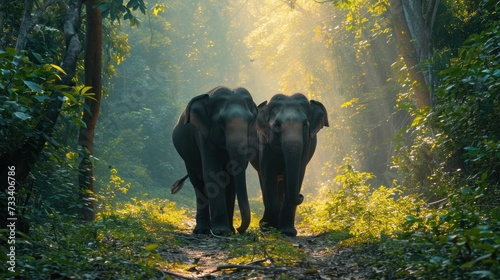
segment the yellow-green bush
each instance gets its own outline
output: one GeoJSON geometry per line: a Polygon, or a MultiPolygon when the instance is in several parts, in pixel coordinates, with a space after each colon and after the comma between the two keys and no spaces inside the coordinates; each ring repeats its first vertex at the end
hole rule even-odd
{"type": "Polygon", "coordinates": [[[321,191],[324,195],[319,195],[317,200],[311,202],[300,208],[299,213],[302,217],[301,226],[308,227],[311,232],[318,233],[329,231],[341,231],[348,232],[355,237],[366,238],[378,238],[381,234],[390,235],[402,230],[407,215],[419,215],[424,202],[411,195],[404,196],[401,190],[382,186],[373,189],[367,182],[375,176],[370,173],[357,171],[347,163],[338,167],[338,174],[334,180],[334,186],[329,186],[321,191]],[[333,191],[335,185],[340,187],[333,191]]]}

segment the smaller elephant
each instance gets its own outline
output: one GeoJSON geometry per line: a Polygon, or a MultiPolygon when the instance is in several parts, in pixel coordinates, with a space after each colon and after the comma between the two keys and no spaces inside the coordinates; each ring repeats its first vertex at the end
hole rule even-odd
{"type": "Polygon", "coordinates": [[[193,233],[198,234],[230,235],[235,232],[233,225],[233,217],[235,205],[235,198],[237,197],[242,220],[241,225],[238,229],[238,233],[244,233],[250,224],[250,213],[245,174],[250,155],[249,150],[250,145],[255,146],[256,136],[255,122],[257,115],[257,108],[249,92],[243,88],[231,89],[224,87],[217,87],[209,92],[193,98],[188,104],[174,128],[172,137],[175,148],[184,161],[188,175],[177,181],[172,186],[172,193],[179,191],[184,181],[188,176],[195,189],[197,210],[196,215],[196,225],[193,233]]]}
{"type": "Polygon", "coordinates": [[[280,94],[273,96],[269,102],[264,102],[258,106],[257,128],[258,134],[258,152],[259,156],[252,159],[251,163],[258,172],[264,203],[264,212],[263,217],[260,221],[260,226],[263,230],[269,227],[277,228],[283,235],[296,236],[297,232],[294,225],[296,208],[303,200],[303,196],[300,192],[307,165],[315,151],[317,143],[317,134],[320,129],[329,126],[327,112],[323,104],[314,100],[309,101],[303,94],[298,93],[291,96],[280,94]]]}

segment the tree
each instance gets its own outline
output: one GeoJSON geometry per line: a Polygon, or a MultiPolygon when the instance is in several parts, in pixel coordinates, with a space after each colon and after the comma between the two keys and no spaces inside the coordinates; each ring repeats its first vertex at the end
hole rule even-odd
{"type": "Polygon", "coordinates": [[[415,98],[418,108],[432,107],[431,95],[432,75],[432,71],[423,71],[421,64],[432,56],[432,32],[440,0],[411,0],[407,1],[397,0],[373,1],[345,1],[331,0],[326,2],[332,2],[337,7],[349,10],[348,19],[351,23],[348,28],[358,29],[359,33],[370,32],[375,36],[386,33],[386,28],[390,25],[404,62],[407,70],[411,85],[415,93],[415,98]]]}
{"type": "Polygon", "coordinates": [[[390,10],[392,18],[393,31],[398,44],[400,53],[406,65],[413,89],[414,89],[418,108],[432,107],[430,88],[431,76],[426,80],[423,72],[421,68],[420,63],[430,58],[432,28],[436,14],[439,0],[432,0],[427,3],[428,7],[427,11],[424,15],[418,11],[423,11],[423,0],[404,1],[400,0],[390,0],[390,10]],[[419,52],[416,51],[415,45],[418,45],[419,52]],[[413,30],[409,30],[411,26],[413,30]]]}
{"type": "MultiPolygon", "coordinates": [[[[43,68],[47,66],[30,65],[26,72],[21,72],[20,64],[14,61],[14,70],[4,73],[18,73],[17,78],[21,83],[21,88],[12,86],[8,81],[3,88],[9,95],[2,107],[6,104],[17,104],[18,96],[22,96],[21,100],[32,100],[30,106],[37,114],[36,118],[22,111],[14,112],[8,116],[14,122],[4,122],[10,125],[17,124],[21,121],[30,120],[30,122],[21,123],[24,132],[14,144],[2,150],[0,156],[0,164],[2,175],[6,175],[9,166],[15,166],[18,185],[17,191],[21,190],[24,182],[47,143],[55,143],[52,136],[63,105],[71,103],[81,110],[79,98],[85,98],[90,112],[83,111],[84,120],[74,116],[70,116],[71,121],[76,125],[81,125],[85,126],[81,134],[81,141],[86,148],[85,152],[92,151],[91,147],[93,136],[93,131],[98,114],[99,107],[101,70],[102,66],[100,60],[95,59],[102,51],[102,43],[96,44],[93,36],[101,36],[102,30],[102,18],[96,5],[97,1],[87,2],[89,24],[87,28],[86,63],[86,83],[94,87],[96,92],[93,98],[77,92],[75,86],[77,68],[81,46],[79,36],[81,20],[81,9],[84,0],[70,1],[45,1],[41,6],[31,0],[26,0],[23,7],[16,5],[8,5],[23,16],[3,12],[6,7],[4,2],[0,2],[0,19],[1,27],[6,33],[2,35],[1,41],[4,46],[13,46],[41,63],[45,58],[50,61],[57,61],[58,57],[62,57],[61,67],[52,66],[60,71],[60,79],[55,87],[48,86],[44,88],[30,80],[35,78],[37,73],[45,73],[36,71],[36,67],[43,68]],[[37,47],[36,43],[27,44],[29,38],[36,42],[35,38],[38,33],[33,28],[40,19],[52,22],[60,22],[62,26],[46,27],[49,31],[62,30],[64,43],[54,43],[55,46],[65,45],[64,54],[56,53],[58,48],[46,50],[41,54],[34,51],[37,47]],[[47,10],[48,7],[57,3],[59,9],[47,10]],[[13,36],[16,25],[18,27],[17,36],[13,36]],[[39,96],[33,96],[33,92],[37,92],[39,96]],[[3,24],[8,20],[9,26],[3,24]]],[[[115,20],[124,18],[133,22],[137,19],[132,14],[132,10],[140,9],[145,14],[145,7],[143,1],[135,1],[131,4],[126,6],[120,1],[100,2],[99,9],[104,10],[107,16],[115,20]],[[118,12],[109,13],[112,8],[118,12]]],[[[27,63],[30,59],[19,53],[13,60],[24,59],[23,63],[27,63]]],[[[85,212],[85,217],[91,220],[92,214],[85,212]]],[[[27,106],[19,106],[21,110],[26,110],[27,106]]],[[[91,183],[91,180],[82,179],[82,181],[91,183]]],[[[39,24],[39,28],[44,29],[43,24],[39,24]]],[[[2,183],[2,191],[7,187],[2,183]]],[[[84,165],[89,162],[83,159],[84,165]]],[[[92,170],[86,167],[85,171],[92,170]]],[[[43,77],[39,77],[42,82],[43,77]]]]}
{"type": "Polygon", "coordinates": [[[101,13],[97,7],[98,0],[87,0],[86,5],[86,24],[87,28],[85,50],[85,85],[92,88],[93,96],[86,98],[85,104],[88,108],[84,110],[82,119],[85,125],[80,128],[79,137],[79,143],[81,150],[81,160],[79,170],[79,187],[83,190],[85,200],[87,205],[83,209],[83,215],[86,220],[93,220],[95,217],[95,212],[93,200],[88,194],[94,193],[94,183],[92,162],[91,157],[93,153],[93,148],[95,129],[100,108],[100,104],[102,96],[102,29],[103,27],[101,13]]]}
{"type": "Polygon", "coordinates": [[[85,85],[91,87],[94,95],[85,99],[85,104],[87,108],[84,109],[82,120],[85,125],[81,127],[79,134],[79,143],[81,150],[81,160],[79,168],[79,186],[83,193],[83,197],[86,205],[83,209],[83,215],[85,220],[93,220],[95,217],[95,209],[93,201],[94,185],[94,181],[92,160],[95,129],[97,124],[102,96],[102,51],[103,43],[102,39],[103,27],[102,17],[109,15],[111,20],[119,20],[122,18],[130,20],[131,24],[138,24],[137,20],[132,14],[132,10],[140,9],[142,13],[146,12],[145,5],[142,0],[129,1],[125,6],[122,1],[102,2],[98,0],[87,0],[86,5],[86,28],[87,33],[85,49],[85,60],[84,64],[85,78],[85,85]]]}

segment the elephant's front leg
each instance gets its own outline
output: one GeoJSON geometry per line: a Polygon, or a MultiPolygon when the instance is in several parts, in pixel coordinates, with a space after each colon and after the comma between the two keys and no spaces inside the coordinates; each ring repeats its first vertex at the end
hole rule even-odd
{"type": "Polygon", "coordinates": [[[296,236],[297,234],[297,230],[296,230],[294,225],[297,206],[291,203],[286,200],[286,194],[285,196],[285,200],[282,207],[280,215],[278,230],[283,234],[289,236],[296,236]]]}
{"type": "Polygon", "coordinates": [[[263,217],[260,221],[259,225],[262,230],[272,227],[277,229],[279,225],[280,201],[278,191],[278,182],[277,177],[278,173],[277,170],[278,168],[275,154],[270,149],[270,147],[266,146],[261,154],[259,178],[261,185],[264,207],[264,212],[263,217]]]}
{"type": "MultiPolygon", "coordinates": [[[[297,231],[295,227],[295,217],[297,206],[296,204],[292,203],[287,194],[288,192],[285,191],[284,199],[283,199],[280,213],[278,230],[283,234],[289,236],[297,236],[297,231]]],[[[302,185],[303,179],[305,174],[306,162],[301,164],[299,174],[299,194],[302,185]]],[[[286,180],[283,187],[288,188],[286,180]]]]}

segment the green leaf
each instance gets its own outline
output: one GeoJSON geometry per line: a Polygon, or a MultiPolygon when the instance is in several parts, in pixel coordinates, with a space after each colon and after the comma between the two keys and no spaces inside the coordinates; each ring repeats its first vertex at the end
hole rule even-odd
{"type": "Polygon", "coordinates": [[[86,128],[87,126],[83,120],[79,118],[73,118],[72,121],[79,126],[83,128],[86,128]]]}
{"type": "Polygon", "coordinates": [[[28,114],[21,112],[16,112],[14,113],[15,117],[16,117],[22,120],[26,120],[31,118],[32,117],[28,114]]]}
{"type": "Polygon", "coordinates": [[[36,92],[42,92],[42,88],[37,84],[33,82],[29,81],[24,81],[24,84],[30,88],[32,90],[36,92]]]}
{"type": "Polygon", "coordinates": [[[92,95],[95,93],[89,92],[92,88],[91,86],[86,86],[84,87],[83,87],[79,90],[80,94],[84,95],[88,94],[86,95],[92,95]]]}
{"type": "Polygon", "coordinates": [[[64,96],[70,100],[72,102],[76,104],[77,103],[78,103],[77,99],[71,94],[66,92],[62,92],[64,96]]]}
{"type": "Polygon", "coordinates": [[[41,55],[35,52],[32,52],[32,55],[36,58],[39,63],[43,63],[43,59],[41,55]]]}
{"type": "Polygon", "coordinates": [[[157,244],[148,244],[145,248],[145,250],[149,252],[156,249],[156,247],[157,249],[159,245],[157,244]]]}
{"type": "Polygon", "coordinates": [[[41,96],[37,96],[33,97],[39,102],[42,102],[48,99],[50,99],[50,97],[48,96],[43,95],[41,96]]]}

